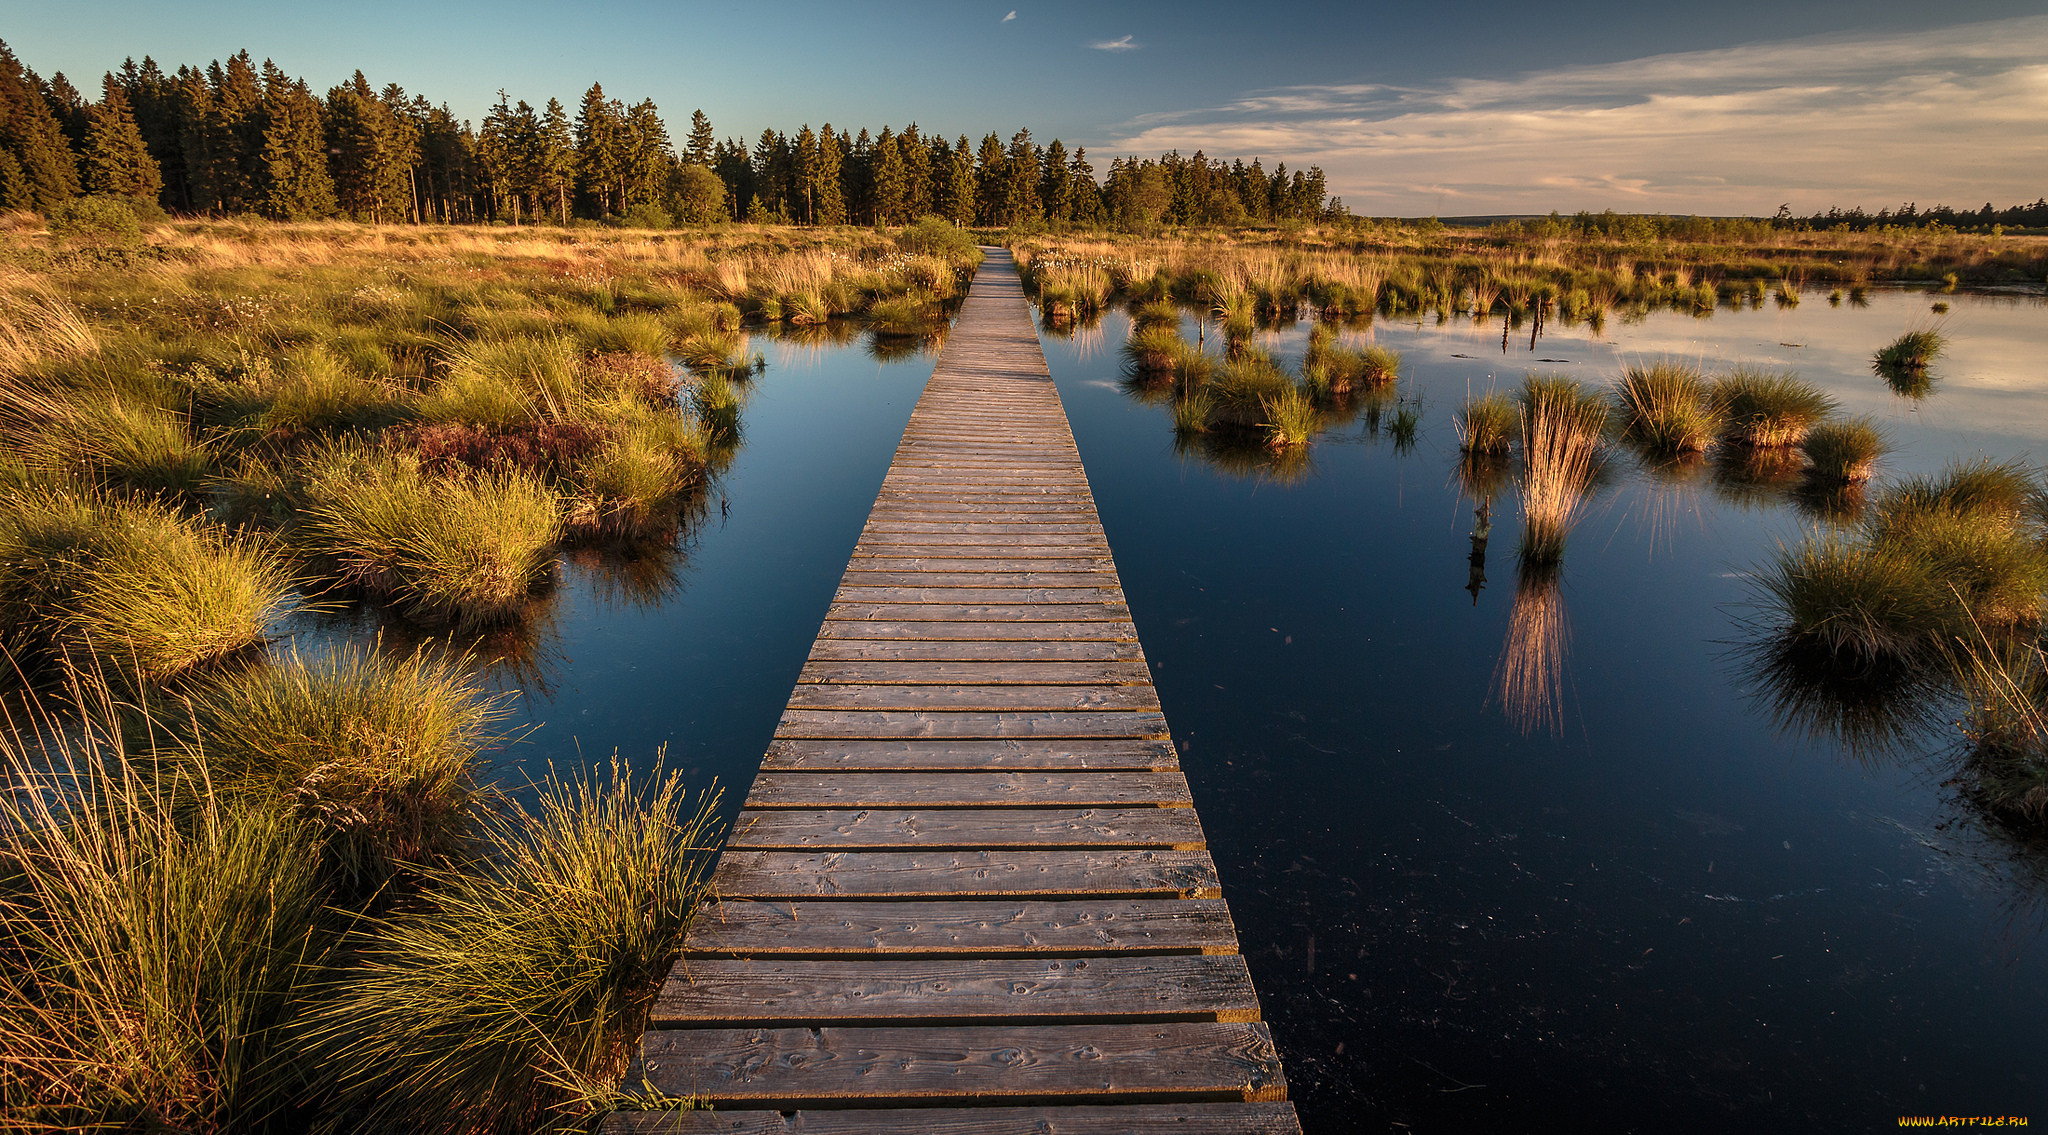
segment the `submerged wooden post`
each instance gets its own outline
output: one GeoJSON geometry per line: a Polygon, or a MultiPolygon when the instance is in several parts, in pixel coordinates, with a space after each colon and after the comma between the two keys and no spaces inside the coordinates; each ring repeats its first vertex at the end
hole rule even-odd
{"type": "Polygon", "coordinates": [[[918,405],[730,839],[679,963],[660,994],[627,1090],[700,1100],[714,1110],[615,1113],[607,1133],[1117,1133],[1168,1128],[1183,1135],[1272,1135],[1300,1130],[1281,1073],[1093,504],[1092,496],[1009,254],[995,249],[978,275],[918,405]]]}

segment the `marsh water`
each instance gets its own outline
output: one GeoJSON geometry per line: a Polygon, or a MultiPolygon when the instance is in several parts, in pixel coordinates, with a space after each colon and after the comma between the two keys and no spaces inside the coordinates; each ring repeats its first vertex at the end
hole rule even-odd
{"type": "MultiPolygon", "coordinates": [[[[1127,389],[1117,349],[1129,326],[1120,313],[1076,334],[1042,336],[1297,1104],[1309,1130],[1866,1130],[1908,1114],[2021,1115],[2048,1110],[2048,967],[2041,857],[1984,828],[1945,780],[1942,730],[1886,760],[1857,759],[1774,720],[1737,651],[1753,566],[1815,525],[1784,484],[1709,468],[1660,476],[1621,465],[1570,536],[1561,577],[1539,593],[1517,585],[1512,493],[1496,496],[1488,556],[1473,564],[1474,500],[1459,486],[1453,414],[1465,397],[1545,369],[1605,382],[1638,357],[1789,367],[1885,425],[1893,443],[1886,475],[1936,470],[1953,455],[2048,456],[2048,308],[2040,297],[1877,292],[1862,306],[1806,302],[1544,329],[1450,319],[1388,319],[1345,333],[1402,351],[1401,404],[1421,411],[1411,437],[1364,413],[1318,437],[1304,466],[1281,472],[1176,448],[1168,409],[1127,389]],[[1903,400],[1869,373],[1870,352],[1930,315],[1933,299],[1953,305],[1942,324],[1954,343],[1927,398],[1903,400]],[[1502,691],[1505,656],[1540,651],[1555,679],[1502,691]]],[[[529,733],[503,755],[510,782],[623,754],[725,786],[728,813],[744,795],[926,376],[930,354],[883,361],[857,343],[762,343],[769,369],[750,384],[741,445],[675,549],[634,559],[577,556],[512,661],[489,668],[529,733]]],[[[1300,359],[1306,324],[1260,333],[1283,363],[1300,359]]]]}

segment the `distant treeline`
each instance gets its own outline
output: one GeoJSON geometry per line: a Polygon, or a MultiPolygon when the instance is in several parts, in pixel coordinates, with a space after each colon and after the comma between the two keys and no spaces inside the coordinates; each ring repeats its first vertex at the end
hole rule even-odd
{"type": "Polygon", "coordinates": [[[2016,205],[2000,210],[1987,201],[1979,210],[1958,210],[1942,204],[1921,211],[1914,203],[1903,204],[1897,210],[1881,209],[1875,214],[1866,213],[1860,206],[1846,210],[1836,207],[1808,218],[1792,218],[1788,209],[1781,209],[1778,221],[1816,230],[1845,229],[1860,231],[1894,226],[1912,228],[1937,224],[1957,229],[2024,228],[2048,228],[2048,198],[2040,198],[2030,205],[2016,205]]]}
{"type": "Polygon", "coordinates": [[[1034,142],[1028,129],[971,143],[904,129],[764,131],[750,148],[742,139],[717,140],[703,112],[695,112],[679,153],[651,99],[628,106],[592,84],[573,116],[554,98],[539,109],[503,94],[478,128],[394,84],[375,89],[360,72],[322,97],[266,60],[259,69],[248,53],[167,74],[148,57],[106,74],[98,101],[86,99],[60,72],[44,80],[0,44],[0,207],[50,213],[82,195],[116,196],[186,215],[256,214],[285,221],[344,216],[375,222],[514,222],[620,219],[639,224],[733,220],[811,224],[898,224],[925,214],[983,226],[1275,223],[1343,216],[1342,202],[1327,199],[1324,172],[1179,156],[1113,159],[1101,181],[1083,149],[1034,142]]]}

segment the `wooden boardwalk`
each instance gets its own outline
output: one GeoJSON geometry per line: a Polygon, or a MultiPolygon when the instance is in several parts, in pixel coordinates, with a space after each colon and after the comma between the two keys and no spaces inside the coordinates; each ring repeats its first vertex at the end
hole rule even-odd
{"type": "Polygon", "coordinates": [[[1272,1135],[1300,1130],[1145,663],[1071,434],[1008,252],[994,251],[978,275],[910,423],[713,879],[715,897],[697,916],[681,959],[660,994],[628,1087],[705,1100],[714,1110],[615,1114],[607,1132],[1017,1135],[1172,1131],[1187,1135],[1272,1135]]]}

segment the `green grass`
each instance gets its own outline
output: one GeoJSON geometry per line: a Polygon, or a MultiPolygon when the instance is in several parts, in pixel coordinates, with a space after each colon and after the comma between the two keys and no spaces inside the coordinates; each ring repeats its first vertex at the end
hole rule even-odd
{"type": "Polygon", "coordinates": [[[1840,537],[1821,536],[1796,549],[1782,548],[1756,576],[1765,608],[1770,611],[1779,635],[1790,645],[1810,651],[1849,671],[1923,656],[1932,637],[1940,632],[1948,604],[1939,582],[1930,575],[1927,562],[1918,557],[1840,537]]]}
{"type": "Polygon", "coordinates": [[[1571,376],[1530,372],[1526,377],[1517,396],[1525,421],[1542,414],[1552,427],[1597,438],[1607,429],[1611,414],[1609,401],[1571,376]]]}
{"type": "Polygon", "coordinates": [[[1798,446],[1809,432],[1835,412],[1838,404],[1821,390],[1789,373],[1739,367],[1715,382],[1712,391],[1712,402],[1723,418],[1723,437],[1732,443],[1759,447],[1798,446]]]}
{"type": "Polygon", "coordinates": [[[281,809],[242,810],[192,784],[152,771],[148,757],[93,743],[88,739],[51,749],[47,742],[11,732],[0,744],[13,784],[41,789],[0,794],[0,860],[9,864],[0,917],[0,1048],[7,1056],[0,1099],[9,1126],[25,1130],[256,1130],[304,1098],[307,1069],[293,1058],[288,1032],[300,1000],[322,976],[336,937],[305,827],[281,809]]]}
{"type": "Polygon", "coordinates": [[[295,539],[306,550],[327,560],[341,583],[396,602],[409,617],[430,624],[452,623],[470,629],[519,619],[533,593],[548,579],[563,525],[557,497],[534,476],[516,471],[441,478],[423,477],[416,460],[402,454],[343,454],[315,475],[304,516],[295,529],[295,539]]]}
{"type": "Polygon", "coordinates": [[[1714,440],[1722,419],[1697,369],[1680,363],[1663,361],[1627,367],[1613,397],[1621,420],[1623,437],[1651,456],[1666,459],[1684,454],[1704,452],[1714,440]]]}
{"type": "Polygon", "coordinates": [[[2029,515],[2038,485],[2031,469],[2018,461],[1999,462],[1980,457],[1951,461],[1938,476],[1907,478],[1888,489],[1877,502],[1875,521],[1880,532],[1891,525],[1928,512],[1948,512],[2004,527],[2014,526],[2029,515]]]}
{"type": "Polygon", "coordinates": [[[1210,416],[1214,408],[1214,401],[1206,391],[1196,390],[1177,397],[1173,402],[1173,427],[1177,434],[1185,435],[1204,432],[1208,429],[1210,416]]]}
{"type": "Polygon", "coordinates": [[[1800,445],[1809,461],[1808,475],[1818,479],[1842,483],[1862,483],[1871,479],[1886,448],[1885,437],[1875,422],[1865,416],[1846,420],[1825,422],[1810,428],[1800,445]]]}
{"type": "Polygon", "coordinates": [[[1907,331],[1876,353],[1873,360],[1873,370],[1882,376],[1888,372],[1911,371],[1924,371],[1946,350],[1947,340],[1943,334],[1933,329],[1920,329],[1907,331]]]}
{"type": "Polygon", "coordinates": [[[402,658],[352,646],[308,661],[292,658],[246,669],[187,697],[190,737],[178,750],[193,780],[245,810],[278,810],[300,818],[321,844],[330,882],[349,895],[371,892],[399,869],[447,863],[466,850],[479,793],[477,766],[482,749],[495,741],[494,726],[502,714],[501,701],[485,696],[461,666],[420,655],[402,658]]]}
{"type": "Polygon", "coordinates": [[[1178,305],[1169,300],[1159,300],[1138,304],[1133,312],[1133,325],[1135,329],[1168,328],[1177,331],[1181,323],[1181,313],[1178,305]]]}
{"type": "Polygon", "coordinates": [[[1268,446],[1275,449],[1285,449],[1305,446],[1311,441],[1319,426],[1319,415],[1312,401],[1299,392],[1291,389],[1262,398],[1261,404],[1264,415],[1263,425],[1268,446]]]}
{"type": "Polygon", "coordinates": [[[613,1097],[643,1028],[650,999],[675,959],[719,840],[711,819],[716,797],[701,794],[693,806],[672,774],[643,787],[615,760],[609,779],[544,783],[537,808],[489,824],[487,864],[480,872],[436,875],[423,904],[378,924],[363,938],[362,954],[303,1028],[323,1072],[368,1127],[377,1130],[528,1127],[552,1119],[579,1119],[613,1097]]]}
{"type": "Polygon", "coordinates": [[[874,300],[868,308],[866,315],[868,327],[878,336],[902,338],[912,338],[930,334],[940,317],[933,305],[917,297],[904,295],[874,300]]]}
{"type": "Polygon", "coordinates": [[[1520,428],[1520,414],[1513,400],[1499,391],[1468,400],[1460,412],[1456,422],[1461,451],[1470,454],[1500,455],[1508,453],[1520,428]]]}

